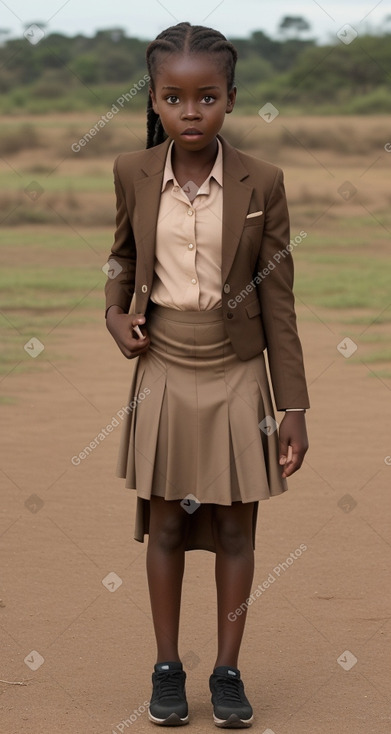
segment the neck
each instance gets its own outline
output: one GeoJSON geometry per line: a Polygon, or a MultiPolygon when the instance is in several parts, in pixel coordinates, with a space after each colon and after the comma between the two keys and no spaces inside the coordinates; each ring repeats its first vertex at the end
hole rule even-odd
{"type": "Polygon", "coordinates": [[[203,172],[206,168],[212,169],[217,156],[218,148],[217,137],[207,146],[200,151],[188,151],[176,147],[174,142],[172,153],[172,164],[175,172],[176,168],[185,169],[189,172],[203,172]]]}

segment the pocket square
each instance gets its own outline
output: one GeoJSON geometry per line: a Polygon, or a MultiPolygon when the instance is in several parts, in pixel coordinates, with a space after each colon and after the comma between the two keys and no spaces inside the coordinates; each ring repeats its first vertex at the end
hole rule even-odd
{"type": "Polygon", "coordinates": [[[251,213],[246,216],[246,219],[251,218],[256,216],[264,214],[263,213],[263,211],[261,210],[259,211],[258,211],[251,213]]]}

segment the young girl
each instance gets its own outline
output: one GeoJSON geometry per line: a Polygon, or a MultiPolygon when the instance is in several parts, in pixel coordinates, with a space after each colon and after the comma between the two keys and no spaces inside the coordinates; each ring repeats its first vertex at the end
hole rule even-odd
{"type": "Polygon", "coordinates": [[[254,565],[254,542],[259,501],[287,490],[286,479],[301,466],[308,445],[304,412],[309,407],[300,341],[297,332],[292,289],[293,276],[288,215],[281,169],[236,150],[219,133],[225,118],[235,107],[234,73],[238,53],[222,34],[209,28],[180,23],[162,32],[146,49],[150,79],[147,150],[120,155],[114,165],[117,211],[115,242],[112,248],[106,289],[107,327],[127,359],[137,358],[130,393],[130,407],[121,441],[118,475],[126,478],[126,486],[137,490],[136,539],[142,542],[148,532],[147,571],[157,651],[149,716],[155,724],[175,726],[188,723],[184,672],[178,650],[178,633],[185,550],[204,549],[215,552],[218,626],[218,650],[210,681],[215,725],[232,729],[250,726],[254,716],[237,667],[246,614],[231,615],[250,596],[254,565]],[[277,411],[286,411],[277,433],[264,358],[266,348],[277,411]]]}

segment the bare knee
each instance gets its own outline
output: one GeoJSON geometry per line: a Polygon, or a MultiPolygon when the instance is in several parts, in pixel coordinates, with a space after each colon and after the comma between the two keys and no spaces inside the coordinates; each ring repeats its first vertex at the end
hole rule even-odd
{"type": "Polygon", "coordinates": [[[245,528],[241,525],[235,522],[234,519],[230,520],[224,519],[226,520],[216,522],[215,527],[215,539],[219,550],[225,554],[233,556],[242,555],[252,550],[252,540],[245,528]]]}
{"type": "Polygon", "coordinates": [[[253,523],[254,503],[247,503],[235,502],[229,506],[214,505],[213,518],[213,530],[217,551],[233,557],[241,555],[253,556],[253,523]]]}
{"type": "Polygon", "coordinates": [[[149,531],[150,541],[156,545],[164,552],[172,552],[183,546],[185,541],[187,529],[187,517],[182,509],[178,512],[177,508],[173,506],[170,508],[165,504],[164,509],[162,506],[158,507],[151,517],[149,531]]]}

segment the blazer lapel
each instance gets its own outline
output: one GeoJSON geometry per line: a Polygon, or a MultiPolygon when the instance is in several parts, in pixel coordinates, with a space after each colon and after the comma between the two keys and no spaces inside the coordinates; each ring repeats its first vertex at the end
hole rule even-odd
{"type": "Polygon", "coordinates": [[[144,256],[145,278],[144,282],[151,288],[154,274],[156,229],[159,209],[162,180],[167,153],[171,140],[169,139],[162,144],[146,151],[145,160],[141,166],[142,176],[135,181],[136,200],[138,211],[138,218],[135,227],[135,233],[137,245],[141,245],[144,256]]]}
{"type": "MultiPolygon", "coordinates": [[[[218,135],[223,147],[223,212],[222,235],[222,284],[226,281],[234,260],[235,254],[241,238],[244,222],[249,209],[253,188],[244,181],[249,175],[237,152],[223,137],[218,135]]],[[[137,221],[136,238],[137,244],[141,245],[144,255],[145,281],[151,288],[154,271],[155,241],[162,180],[166,157],[171,139],[167,139],[164,143],[147,151],[144,162],[141,167],[142,176],[135,181],[136,197],[139,215],[137,221]]]]}
{"type": "Polygon", "coordinates": [[[244,181],[249,175],[236,150],[223,137],[218,135],[223,147],[223,219],[222,242],[222,285],[226,281],[234,260],[235,254],[240,241],[246,216],[248,213],[253,187],[244,181]]]}

